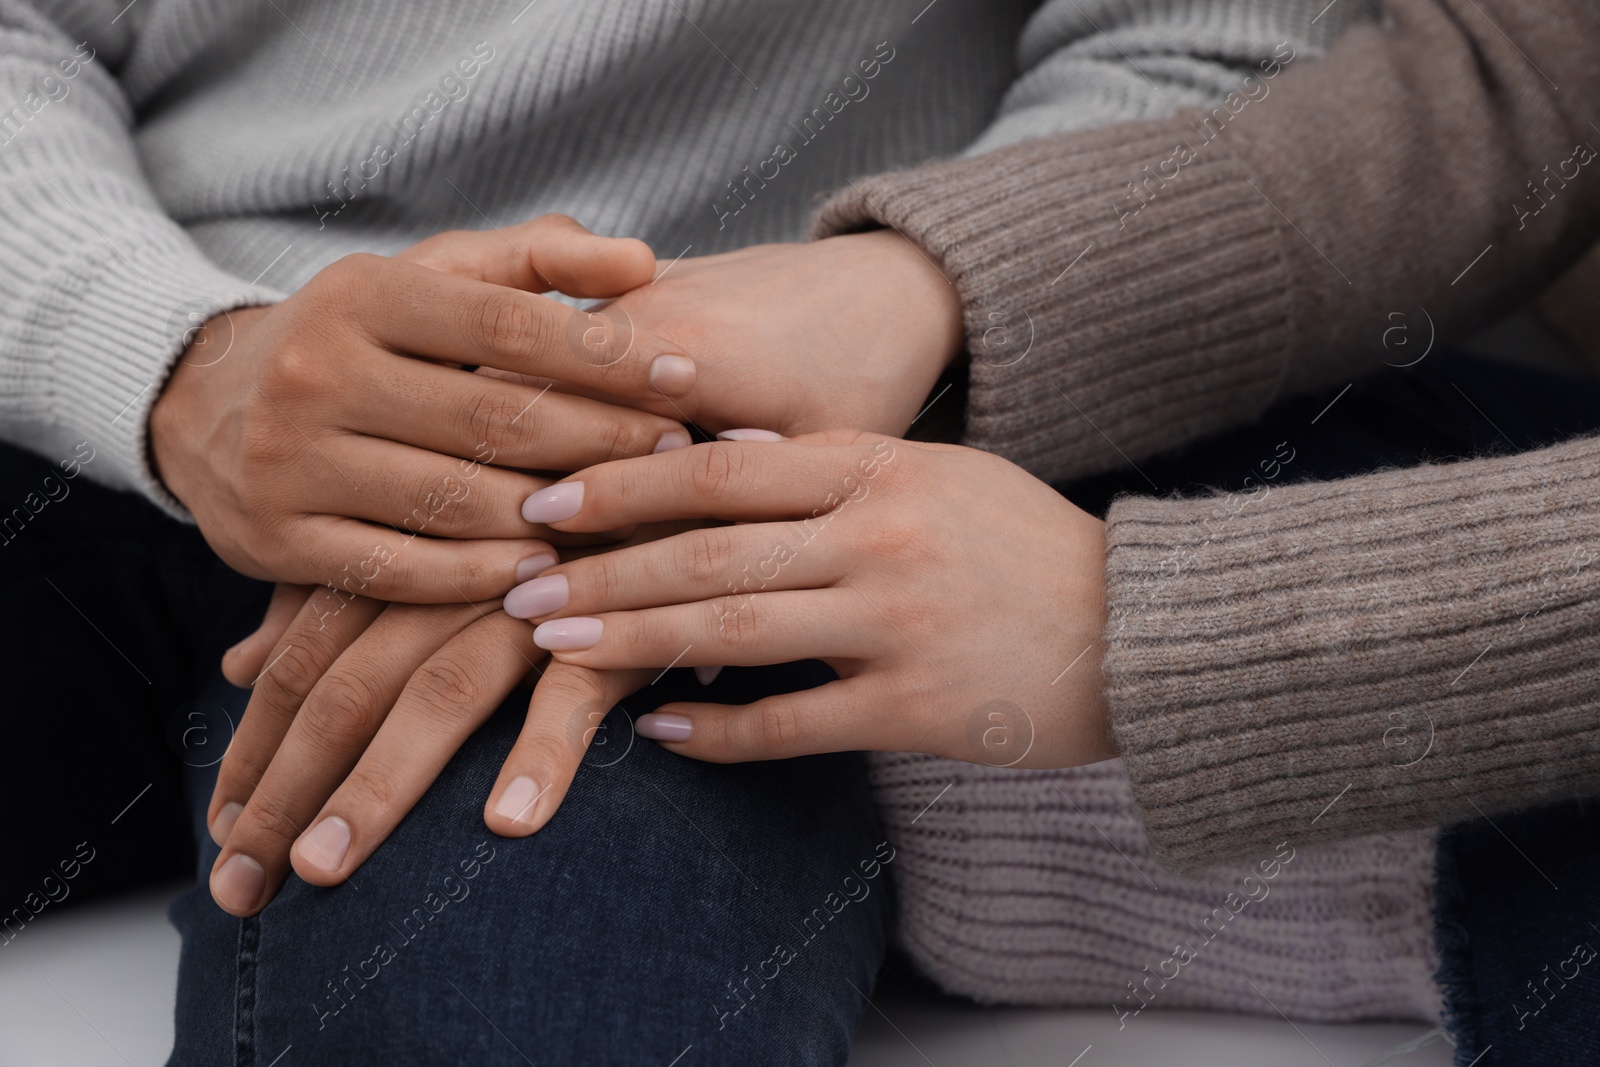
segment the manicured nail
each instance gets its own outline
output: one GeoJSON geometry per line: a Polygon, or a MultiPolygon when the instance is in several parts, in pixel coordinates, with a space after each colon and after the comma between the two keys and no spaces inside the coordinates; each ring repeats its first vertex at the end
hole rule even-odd
{"type": "Polygon", "coordinates": [[[740,428],[722,431],[716,435],[718,439],[730,441],[776,442],[785,440],[784,436],[769,430],[754,428],[740,428]]]}
{"type": "Polygon", "coordinates": [[[243,809],[242,805],[237,802],[229,802],[222,807],[211,824],[210,831],[213,841],[220,846],[224,844],[243,809]]]}
{"type": "Polygon", "coordinates": [[[692,388],[696,374],[695,364],[683,355],[661,355],[653,361],[649,374],[649,381],[652,388],[667,396],[676,397],[685,394],[692,388]]]}
{"type": "Polygon", "coordinates": [[[692,721],[685,716],[671,713],[648,713],[640,716],[636,721],[635,728],[640,736],[660,741],[688,741],[692,733],[692,721]]]}
{"type": "Polygon", "coordinates": [[[719,675],[723,669],[723,666],[695,666],[694,672],[699,682],[704,686],[709,686],[719,675]]]}
{"type": "Polygon", "coordinates": [[[516,581],[520,583],[529,581],[550,567],[556,565],[558,561],[554,555],[546,553],[522,559],[517,565],[515,573],[516,581]]]}
{"type": "Polygon", "coordinates": [[[524,825],[532,825],[536,805],[540,795],[538,785],[527,775],[519,775],[509,782],[493,808],[496,814],[510,821],[524,825]]]}
{"type": "Polygon", "coordinates": [[[681,430],[672,430],[663,434],[653,449],[653,453],[660,453],[681,448],[687,447],[692,443],[688,434],[681,430]]]}
{"type": "Polygon", "coordinates": [[[265,888],[266,878],[264,870],[260,863],[245,854],[235,854],[212,875],[210,885],[213,897],[227,908],[240,912],[253,912],[265,888]]]}
{"type": "Polygon", "coordinates": [[[351,837],[350,827],[341,817],[333,816],[321,821],[305,834],[295,846],[302,858],[313,867],[331,874],[339,872],[349,848],[351,837]]]}
{"type": "Polygon", "coordinates": [[[505,612],[515,618],[529,619],[552,613],[565,606],[569,598],[569,584],[565,574],[555,574],[534,579],[517,586],[506,595],[503,602],[505,612]]]}
{"type": "Polygon", "coordinates": [[[590,617],[576,617],[545,622],[536,627],[533,634],[533,640],[537,647],[550,651],[578,651],[590,648],[600,640],[603,627],[601,619],[590,617]]]}
{"type": "Polygon", "coordinates": [[[584,491],[583,482],[563,482],[548,487],[532,494],[523,503],[521,513],[525,520],[534,523],[548,523],[566,520],[576,515],[582,506],[584,491]]]}

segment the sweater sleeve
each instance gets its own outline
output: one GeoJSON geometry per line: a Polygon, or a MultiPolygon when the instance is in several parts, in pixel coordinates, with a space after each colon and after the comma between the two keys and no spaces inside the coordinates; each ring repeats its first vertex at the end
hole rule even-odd
{"type": "MultiPolygon", "coordinates": [[[[1218,110],[1020,142],[981,155],[873,177],[823,208],[822,233],[887,223],[923,245],[962,293],[972,360],[965,442],[1006,456],[1052,482],[1115,465],[1252,418],[1282,393],[1348,379],[1377,363],[1390,313],[1421,306],[1445,339],[1513,308],[1543,286],[1600,231],[1600,186],[1586,173],[1600,139],[1587,110],[1600,96],[1600,10],[1561,0],[1390,0],[1382,25],[1352,27],[1323,62],[1261,74],[1218,110]]],[[[1107,683],[1113,727],[1156,853],[1177,866],[1200,867],[1293,835],[1301,841],[1469,817],[1591,791],[1600,779],[1600,735],[1595,729],[1600,592],[1594,535],[1600,444],[1588,439],[1532,453],[1278,489],[1254,512],[1215,522],[1216,501],[1122,500],[1109,514],[1107,683]]]]}
{"type": "Polygon", "coordinates": [[[1455,821],[1595,792],[1600,781],[1600,436],[1517,456],[1479,459],[1278,488],[1243,505],[1225,498],[1178,501],[1125,497],[1109,515],[1107,572],[1110,619],[1105,667],[1115,735],[1155,850],[1175,866],[1198,866],[1291,838],[1304,841],[1455,821]]]}
{"type": "Polygon", "coordinates": [[[1316,64],[1288,48],[1260,62],[1217,107],[1166,118],[1032,138],[983,153],[862,179],[823,206],[815,228],[820,235],[888,224],[921,245],[954,283],[963,302],[970,360],[965,443],[1006,456],[1051,483],[1104,469],[1249,420],[1287,390],[1307,389],[1376,366],[1389,313],[1420,305],[1447,338],[1510,310],[1531,296],[1600,233],[1600,183],[1572,172],[1600,141],[1585,107],[1600,97],[1600,11],[1574,0],[1390,0],[1382,24],[1356,25],[1316,64]]]}
{"type": "Polygon", "coordinates": [[[275,301],[280,295],[228,274],[206,259],[177,223],[166,215],[143,175],[131,133],[137,117],[113,70],[135,40],[136,6],[117,18],[121,3],[63,4],[61,13],[44,10],[52,5],[0,0],[0,224],[6,238],[0,261],[0,438],[57,460],[81,459],[85,443],[95,458],[83,468],[90,477],[116,487],[136,490],[180,518],[187,515],[153,475],[147,453],[147,414],[194,327],[226,309],[275,301]]]}

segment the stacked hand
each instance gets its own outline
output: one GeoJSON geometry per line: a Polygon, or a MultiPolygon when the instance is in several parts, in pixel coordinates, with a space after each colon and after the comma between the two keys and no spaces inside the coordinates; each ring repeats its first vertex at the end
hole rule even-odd
{"type": "MultiPolygon", "coordinates": [[[[529,672],[539,672],[527,722],[485,806],[486,823],[508,837],[534,833],[556,811],[599,721],[616,702],[670,664],[707,667],[825,659],[841,681],[738,708],[693,703],[641,717],[638,730],[693,758],[739,761],[854,748],[918,750],[999,765],[1046,766],[1088,762],[1111,755],[1100,697],[1098,638],[1103,622],[1100,525],[1012,464],[975,450],[896,441],[961,343],[960,308],[948,283],[914,246],[890,233],[759,248],[671,265],[655,284],[628,262],[641,248],[536,219],[517,239],[534,268],[491,253],[496,235],[445,234],[408,252],[432,276],[449,272],[489,289],[544,288],[618,298],[598,314],[547,311],[581,347],[514,343],[509,333],[470,352],[439,329],[430,345],[395,334],[364,358],[363,372],[395,387],[360,404],[319,407],[324,444],[360,442],[376,471],[400,459],[433,463],[458,454],[461,437],[440,438],[437,414],[417,412],[372,432],[353,424],[358,405],[377,415],[416,384],[401,379],[420,367],[487,395],[556,401],[538,438],[498,450],[481,509],[430,530],[452,540],[414,539],[444,561],[436,574],[423,561],[359,592],[281,586],[264,623],[224,664],[238,685],[262,676],[220,773],[209,821],[222,849],[211,878],[214,897],[236,915],[259,911],[292,869],[317,885],[341,882],[380,844],[466,738],[529,672]],[[692,357],[693,378],[683,393],[652,387],[648,362],[659,354],[692,357]],[[675,417],[715,430],[759,425],[736,440],[680,448],[675,417]],[[642,531],[616,550],[555,553],[545,542],[592,545],[638,524],[642,531]],[[488,552],[503,530],[514,549],[490,564],[467,563],[463,552],[488,552]],[[556,484],[503,466],[544,470],[596,465],[556,484]],[[879,432],[832,432],[767,443],[768,438],[849,423],[879,432]],[[464,374],[445,362],[491,365],[509,382],[464,374]],[[399,593],[438,606],[385,605],[399,593]]],[[[298,565],[254,570],[279,579],[324,580],[316,537],[351,525],[369,540],[393,504],[379,491],[365,511],[335,493],[286,508],[298,565]]],[[[195,476],[201,492],[173,486],[210,536],[253,560],[265,557],[247,506],[215,489],[226,478],[195,476]]],[[[473,291],[469,299],[538,301],[540,297],[473,291]]],[[[307,472],[318,457],[307,449],[295,455],[307,472]]]]}
{"type": "Polygon", "coordinates": [[[680,396],[694,385],[694,364],[666,341],[636,330],[625,345],[585,329],[581,314],[536,293],[554,288],[578,296],[611,296],[649,281],[655,260],[640,242],[596,237],[564,217],[547,216],[507,231],[444,234],[392,258],[354,255],[329,266],[280,305],[231,312],[209,322],[191,344],[151,412],[152,452],[162,481],[193,514],[212,548],[235,569],[254,577],[321,585],[385,599],[440,603],[499,596],[516,580],[519,562],[549,553],[539,527],[520,518],[516,504],[546,481],[517,470],[569,470],[586,463],[690,443],[680,424],[654,414],[462,372],[461,363],[556,377],[632,400],[680,396]]]}
{"type": "MultiPolygon", "coordinates": [[[[671,706],[639,719],[638,730],[683,754],[715,761],[766,759],[852,749],[924,752],[966,760],[1030,767],[1065,766],[1111,756],[1101,700],[1098,641],[1104,625],[1102,524],[1024,471],[989,453],[950,445],[918,444],[857,431],[833,431],[776,443],[726,441],[589,468],[537,494],[526,510],[556,529],[578,532],[692,517],[735,521],[564,563],[512,591],[506,604],[534,606],[533,643],[563,664],[609,670],[677,665],[762,665],[816,658],[833,667],[840,680],[809,691],[772,696],[744,708],[702,703],[671,706]]],[[[508,765],[504,778],[548,769],[508,765]]]]}

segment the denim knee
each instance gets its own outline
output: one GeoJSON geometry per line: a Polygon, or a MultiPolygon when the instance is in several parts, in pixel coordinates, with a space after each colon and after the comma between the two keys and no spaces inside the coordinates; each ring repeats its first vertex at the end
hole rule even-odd
{"type": "MultiPolygon", "coordinates": [[[[631,717],[673,696],[674,677],[611,713],[561,809],[542,832],[524,840],[498,839],[482,822],[483,802],[526,711],[526,697],[513,698],[470,740],[388,842],[343,886],[323,890],[293,878],[260,916],[240,921],[212,904],[203,879],[172,908],[184,940],[174,1065],[282,1064],[503,1063],[689,1064],[842,1064],[886,945],[893,852],[878,826],[859,753],[730,767],[679,758],[632,734],[631,717]]],[[[202,830],[202,873],[217,855],[202,830]]]]}

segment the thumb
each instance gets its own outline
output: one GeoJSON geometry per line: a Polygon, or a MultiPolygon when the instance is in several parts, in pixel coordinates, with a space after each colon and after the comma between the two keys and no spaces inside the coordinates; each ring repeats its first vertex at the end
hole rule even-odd
{"type": "Polygon", "coordinates": [[[580,298],[611,298],[652,281],[657,261],[647,244],[634,238],[614,238],[594,234],[568,215],[547,214],[513,226],[481,231],[449,231],[435,235],[399,253],[397,257],[440,271],[537,293],[554,290],[580,298]]]}
{"type": "Polygon", "coordinates": [[[275,588],[263,618],[256,631],[224,653],[222,660],[222,673],[231,684],[243,688],[250,688],[262,672],[268,655],[279,642],[313,590],[314,586],[279,583],[275,588]]]}

